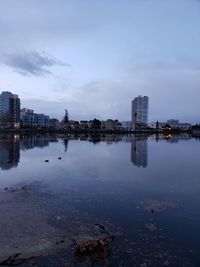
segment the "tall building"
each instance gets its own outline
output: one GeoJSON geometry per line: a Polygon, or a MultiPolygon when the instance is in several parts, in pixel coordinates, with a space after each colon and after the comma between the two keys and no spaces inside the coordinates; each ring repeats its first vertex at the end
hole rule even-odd
{"type": "Polygon", "coordinates": [[[20,100],[18,96],[19,95],[12,95],[10,99],[10,106],[11,122],[14,123],[20,123],[20,100]]]}
{"type": "Polygon", "coordinates": [[[20,121],[20,100],[18,96],[19,95],[12,94],[11,92],[3,91],[0,95],[0,120],[1,122],[10,123],[14,123],[12,124],[19,123],[20,121]]]}
{"type": "Polygon", "coordinates": [[[137,96],[132,102],[132,121],[133,125],[137,125],[135,124],[142,125],[147,125],[148,123],[148,116],[149,98],[146,96],[137,96]]]}

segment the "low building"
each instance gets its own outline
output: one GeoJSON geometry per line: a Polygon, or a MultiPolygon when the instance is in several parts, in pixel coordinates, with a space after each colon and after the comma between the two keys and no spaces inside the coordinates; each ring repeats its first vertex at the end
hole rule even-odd
{"type": "Polygon", "coordinates": [[[122,128],[126,130],[132,130],[133,128],[133,123],[130,121],[122,121],[122,128]]]}
{"type": "Polygon", "coordinates": [[[187,130],[189,130],[191,128],[191,124],[187,123],[183,123],[179,122],[179,120],[170,119],[165,122],[154,122],[150,123],[150,127],[155,128],[157,128],[158,125],[158,128],[165,128],[167,126],[171,128],[172,129],[187,130]]]}
{"type": "Polygon", "coordinates": [[[60,124],[59,120],[55,118],[51,118],[53,119],[49,119],[49,127],[52,128],[58,128],[60,124]]]}
{"type": "Polygon", "coordinates": [[[46,127],[44,128],[49,127],[49,116],[48,116],[44,114],[36,114],[37,116],[37,125],[40,127],[46,127]]]}
{"type": "Polygon", "coordinates": [[[191,124],[187,123],[180,123],[179,120],[169,119],[171,120],[167,120],[167,124],[171,126],[172,129],[176,129],[187,130],[191,128],[191,124]]]}
{"type": "Polygon", "coordinates": [[[86,120],[81,120],[79,124],[81,129],[88,129],[89,127],[89,122],[86,120]]]}
{"type": "Polygon", "coordinates": [[[73,129],[79,129],[79,124],[80,126],[79,121],[70,120],[69,122],[69,126],[73,129]]]}
{"type": "Polygon", "coordinates": [[[22,126],[27,127],[40,127],[44,128],[49,127],[49,116],[48,116],[44,114],[40,114],[34,113],[34,111],[33,110],[24,108],[24,109],[21,110],[20,115],[21,122],[22,126]]]}
{"type": "Polygon", "coordinates": [[[116,120],[109,119],[105,121],[101,121],[101,129],[108,130],[116,130],[124,128],[122,127],[122,123],[117,120],[116,120]]]}

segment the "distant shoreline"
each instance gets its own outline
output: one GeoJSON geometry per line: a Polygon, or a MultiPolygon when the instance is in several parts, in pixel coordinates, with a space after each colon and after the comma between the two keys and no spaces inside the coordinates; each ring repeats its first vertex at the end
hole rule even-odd
{"type": "Polygon", "coordinates": [[[34,129],[28,128],[30,129],[0,129],[0,134],[3,133],[25,134],[51,133],[56,134],[56,133],[65,134],[63,133],[70,134],[178,134],[185,133],[192,134],[192,130],[171,130],[173,129],[168,130],[164,129],[165,130],[149,129],[138,129],[133,131],[127,130],[123,130],[119,129],[113,130],[93,129],[34,129]]]}

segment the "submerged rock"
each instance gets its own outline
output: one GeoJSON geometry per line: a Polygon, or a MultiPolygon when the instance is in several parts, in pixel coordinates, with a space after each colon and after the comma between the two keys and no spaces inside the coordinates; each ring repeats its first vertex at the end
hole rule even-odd
{"type": "Polygon", "coordinates": [[[75,256],[78,258],[87,257],[92,257],[98,260],[102,260],[106,258],[109,254],[109,247],[114,239],[114,236],[109,236],[101,238],[94,240],[89,240],[80,245],[76,244],[76,252],[75,256]]]}
{"type": "Polygon", "coordinates": [[[105,227],[103,226],[105,225],[98,224],[98,223],[94,225],[94,229],[101,234],[108,234],[108,233],[105,227]]]}
{"type": "Polygon", "coordinates": [[[144,210],[150,213],[160,213],[165,211],[169,209],[176,208],[177,206],[177,204],[175,203],[165,201],[153,200],[149,200],[145,202],[144,206],[144,210]]]}
{"type": "Polygon", "coordinates": [[[8,258],[0,262],[0,266],[16,266],[22,264],[27,261],[35,259],[33,258],[35,257],[25,258],[21,257],[21,254],[19,253],[17,253],[13,255],[8,257],[8,258]]]}

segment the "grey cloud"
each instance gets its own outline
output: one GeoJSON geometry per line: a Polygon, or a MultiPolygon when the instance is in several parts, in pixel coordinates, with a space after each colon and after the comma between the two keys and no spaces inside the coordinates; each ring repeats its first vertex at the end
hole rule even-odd
{"type": "MultiPolygon", "coordinates": [[[[77,38],[82,37],[91,32],[96,31],[97,28],[101,27],[100,19],[94,12],[90,12],[90,9],[93,5],[96,11],[97,7],[91,0],[87,2],[79,0],[75,1],[71,0],[67,1],[65,0],[53,1],[45,0],[41,1],[35,0],[31,0],[28,2],[25,0],[21,0],[20,3],[10,0],[0,1],[0,26],[1,46],[5,48],[16,46],[31,46],[33,42],[45,44],[46,42],[57,43],[61,40],[67,42],[73,39],[77,40],[77,38]]],[[[102,7],[102,12],[104,11],[102,7]]]]}
{"type": "Polygon", "coordinates": [[[19,51],[21,52],[17,52],[8,54],[3,54],[1,59],[2,63],[10,67],[15,71],[23,75],[27,75],[44,76],[47,74],[51,74],[51,73],[48,68],[48,67],[52,67],[57,65],[64,66],[71,66],[68,64],[64,63],[53,57],[49,55],[48,55],[44,52],[38,53],[40,52],[34,51],[19,51]]]}
{"type": "Polygon", "coordinates": [[[197,59],[193,59],[181,56],[177,56],[176,58],[163,60],[162,59],[158,60],[140,60],[140,62],[135,62],[131,64],[131,66],[125,71],[128,73],[146,70],[161,70],[165,71],[184,70],[191,70],[189,69],[196,70],[200,70],[200,65],[198,60],[197,59]]]}
{"type": "Polygon", "coordinates": [[[145,74],[141,72],[140,78],[136,79],[109,81],[92,81],[76,88],[76,87],[71,88],[69,87],[67,92],[62,94],[62,98],[57,97],[55,100],[27,99],[22,99],[22,106],[34,108],[38,112],[43,112],[48,114],[52,117],[62,118],[64,113],[64,109],[67,108],[70,115],[70,119],[74,119],[78,120],[85,119],[91,119],[95,117],[100,119],[115,118],[122,120],[131,120],[131,102],[134,97],[140,94],[143,95],[148,95],[150,99],[149,121],[165,121],[171,118],[177,119],[194,123],[199,122],[199,114],[200,110],[198,97],[199,93],[200,81],[199,72],[192,70],[190,71],[184,70],[179,72],[164,72],[145,74]],[[70,90],[70,98],[68,91],[70,90]]]}
{"type": "MultiPolygon", "coordinates": [[[[200,82],[199,71],[191,69],[193,70],[182,70],[165,72],[141,73],[137,75],[137,79],[108,81],[104,81],[98,82],[98,86],[99,90],[96,90],[96,82],[92,82],[82,86],[76,93],[76,97],[80,111],[81,107],[86,113],[86,118],[90,117],[91,114],[101,119],[112,118],[117,118],[121,120],[130,120],[131,116],[131,102],[134,97],[140,94],[150,96],[150,114],[149,121],[157,121],[155,120],[163,121],[172,118],[179,119],[182,121],[188,121],[194,123],[198,121],[199,107],[199,101],[198,99],[200,82]]],[[[76,115],[76,113],[80,119],[82,112],[79,113],[72,105],[72,114],[76,115]]]]}

